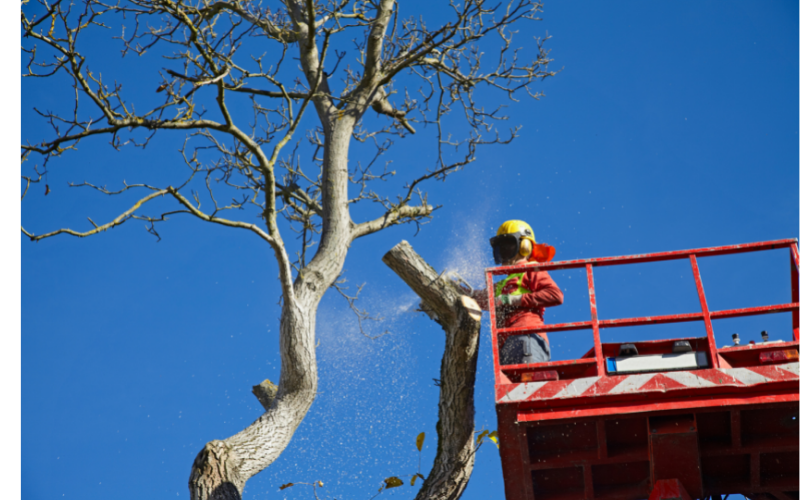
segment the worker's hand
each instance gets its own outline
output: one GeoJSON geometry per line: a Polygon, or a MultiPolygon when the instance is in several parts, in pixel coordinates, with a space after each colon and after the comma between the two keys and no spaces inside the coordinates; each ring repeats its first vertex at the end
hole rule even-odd
{"type": "Polygon", "coordinates": [[[502,305],[515,307],[520,305],[521,301],[522,295],[514,295],[502,294],[496,297],[496,305],[498,306],[502,305]]]}

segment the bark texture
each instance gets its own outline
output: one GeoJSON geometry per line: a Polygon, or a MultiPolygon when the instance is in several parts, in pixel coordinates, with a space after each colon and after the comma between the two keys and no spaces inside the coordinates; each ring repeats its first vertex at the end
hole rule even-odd
{"type": "Polygon", "coordinates": [[[434,269],[421,258],[406,241],[402,241],[383,256],[383,260],[422,300],[430,311],[436,313],[446,335],[445,350],[442,359],[440,381],[439,420],[437,424],[438,446],[433,466],[416,498],[418,500],[453,500],[461,497],[470,479],[474,464],[475,443],[474,436],[474,390],[480,334],[480,309],[472,299],[462,294],[458,286],[437,274],[434,269]]]}
{"type": "Polygon", "coordinates": [[[238,472],[239,460],[232,448],[223,441],[216,440],[206,444],[202,451],[198,454],[193,465],[190,482],[192,492],[200,497],[224,500],[240,500],[245,481],[238,472]]]}

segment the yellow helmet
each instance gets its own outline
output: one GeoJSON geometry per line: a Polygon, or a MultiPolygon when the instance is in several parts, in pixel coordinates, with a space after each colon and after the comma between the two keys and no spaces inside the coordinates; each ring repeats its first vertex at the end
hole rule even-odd
{"type": "Polygon", "coordinates": [[[514,258],[518,255],[525,257],[530,256],[536,243],[535,236],[531,227],[526,222],[519,220],[510,220],[503,223],[498,230],[496,236],[490,239],[490,243],[493,249],[495,263],[499,265],[514,258]]]}

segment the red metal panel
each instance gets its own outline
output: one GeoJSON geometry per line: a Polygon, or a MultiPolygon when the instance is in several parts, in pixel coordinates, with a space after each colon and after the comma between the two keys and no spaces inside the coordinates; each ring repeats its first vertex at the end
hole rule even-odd
{"type": "Polygon", "coordinates": [[[713,368],[719,368],[719,361],[717,357],[716,344],[714,339],[713,328],[703,287],[695,254],[691,254],[690,259],[695,280],[707,334],[710,361],[713,368]]]}
{"type": "Polygon", "coordinates": [[[800,346],[800,342],[796,341],[786,341],[788,342],[765,344],[746,344],[735,346],[725,347],[718,350],[718,353],[727,354],[737,353],[751,351],[757,353],[768,350],[793,348],[796,349],[800,346]]]}
{"type": "Polygon", "coordinates": [[[646,497],[655,488],[658,498],[702,498],[713,495],[734,493],[769,500],[768,496],[758,497],[763,493],[773,493],[777,491],[797,491],[797,422],[785,425],[797,412],[796,402],[703,407],[675,410],[664,410],[652,404],[650,410],[636,415],[583,418],[580,414],[554,421],[518,423],[499,418],[500,427],[516,429],[516,439],[526,468],[515,476],[504,475],[507,488],[525,491],[525,500],[634,500],[646,497]],[[737,447],[732,417],[739,411],[748,416],[749,446],[737,447]],[[676,484],[671,490],[659,485],[658,479],[677,479],[686,491],[682,496],[676,484]],[[759,453],[755,463],[750,462],[752,453],[759,453]],[[775,442],[765,446],[765,439],[775,442]]]}
{"type": "Polygon", "coordinates": [[[649,417],[649,435],[651,478],[656,483],[660,480],[679,478],[681,483],[692,498],[704,498],[696,426],[693,413],[674,415],[649,417]]]}
{"type": "MultiPolygon", "coordinates": [[[[790,341],[788,342],[778,342],[766,344],[762,343],[758,344],[749,344],[738,346],[727,347],[717,350],[721,361],[726,363],[726,368],[737,367],[744,367],[757,366],[761,364],[760,357],[760,353],[778,350],[791,350],[796,355],[800,343],[796,341],[790,341]]],[[[788,361],[792,361],[797,358],[793,356],[794,357],[788,361]]]]}
{"type": "Polygon", "coordinates": [[[522,410],[517,413],[517,422],[527,422],[566,419],[651,412],[655,409],[662,410],[676,410],[762,404],[790,402],[800,402],[796,389],[792,387],[791,392],[787,391],[768,394],[731,394],[707,395],[700,397],[679,396],[661,399],[643,399],[632,401],[628,400],[592,402],[588,404],[582,404],[578,410],[575,405],[560,407],[552,407],[539,411],[530,411],[522,410]]]}
{"type": "Polygon", "coordinates": [[[587,263],[586,267],[590,305],[591,311],[593,337],[595,358],[597,363],[597,373],[599,377],[606,374],[605,366],[599,331],[599,323],[597,311],[596,300],[595,287],[594,283],[592,265],[587,263]]]}
{"type": "Polygon", "coordinates": [[[526,476],[528,477],[527,482],[530,482],[528,469],[522,456],[527,450],[523,449],[519,438],[520,428],[516,423],[516,408],[508,406],[497,406],[498,431],[500,443],[500,454],[505,486],[505,500],[526,500],[530,498],[526,488],[526,476]]]}

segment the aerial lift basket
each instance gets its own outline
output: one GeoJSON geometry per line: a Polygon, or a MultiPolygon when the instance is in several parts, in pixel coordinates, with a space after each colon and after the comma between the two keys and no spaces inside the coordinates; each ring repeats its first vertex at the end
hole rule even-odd
{"type": "Polygon", "coordinates": [[[494,302],[494,277],[536,269],[547,271],[584,268],[587,273],[591,321],[540,326],[534,330],[497,328],[494,308],[490,308],[496,403],[501,459],[507,500],[616,500],[681,498],[685,500],[740,494],[759,500],[798,500],[798,341],[799,317],[797,240],[791,239],[713,248],[491,268],[485,272],[490,304],[494,302]],[[618,319],[598,318],[593,272],[596,267],[675,260],[689,259],[702,311],[697,313],[618,319]],[[783,304],[718,311],[709,311],[697,263],[698,258],[767,250],[788,248],[790,256],[791,301],[783,304]],[[591,329],[594,347],[580,359],[523,365],[499,365],[499,345],[507,336],[539,332],[560,332],[591,329]],[[770,341],[717,348],[711,320],[791,311],[792,321],[792,342],[770,341]],[[687,322],[704,321],[706,337],[628,343],[601,343],[600,328],[687,322]]]}

